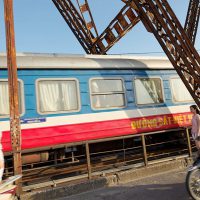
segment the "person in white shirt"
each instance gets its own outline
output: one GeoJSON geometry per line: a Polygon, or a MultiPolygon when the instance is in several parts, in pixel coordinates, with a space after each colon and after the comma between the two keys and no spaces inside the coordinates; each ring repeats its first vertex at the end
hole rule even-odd
{"type": "Polygon", "coordinates": [[[195,105],[191,105],[190,107],[190,111],[193,113],[192,122],[191,120],[192,124],[192,128],[191,130],[192,136],[195,142],[197,150],[197,157],[200,158],[200,113],[198,107],[195,105]]]}
{"type": "Polygon", "coordinates": [[[2,136],[2,132],[0,130],[0,182],[1,184],[4,170],[4,155],[3,154],[1,140],[2,136]]]}

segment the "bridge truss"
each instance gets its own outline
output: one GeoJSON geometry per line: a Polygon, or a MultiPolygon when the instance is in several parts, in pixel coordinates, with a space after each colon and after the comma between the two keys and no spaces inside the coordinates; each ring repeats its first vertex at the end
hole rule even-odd
{"type": "Polygon", "coordinates": [[[121,0],[124,4],[123,8],[122,8],[113,20],[109,24],[103,32],[99,36],[89,5],[88,0],[76,0],[77,5],[75,6],[72,0],[52,0],[60,13],[88,55],[89,54],[104,54],[125,35],[140,21],[143,23],[147,30],[154,35],[185,85],[199,107],[200,107],[200,57],[194,46],[200,14],[200,0],[190,0],[184,29],[181,25],[178,19],[167,1],[168,0],[121,0]]]}

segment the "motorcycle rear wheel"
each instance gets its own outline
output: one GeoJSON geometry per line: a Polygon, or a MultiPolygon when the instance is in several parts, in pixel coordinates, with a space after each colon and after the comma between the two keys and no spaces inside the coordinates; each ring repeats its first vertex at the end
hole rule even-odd
{"type": "Polygon", "coordinates": [[[191,197],[195,200],[200,200],[200,168],[199,170],[198,168],[188,172],[186,178],[186,186],[187,190],[191,197]]]}

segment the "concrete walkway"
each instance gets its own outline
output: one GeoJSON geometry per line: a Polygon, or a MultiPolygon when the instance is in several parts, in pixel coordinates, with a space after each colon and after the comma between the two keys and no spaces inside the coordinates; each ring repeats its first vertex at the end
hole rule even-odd
{"type": "Polygon", "coordinates": [[[93,190],[94,191],[87,192],[80,194],[58,199],[56,200],[148,200],[188,200],[190,199],[186,190],[185,184],[186,170],[174,170],[160,174],[154,175],[150,177],[134,181],[127,184],[120,184],[116,186],[93,190]]]}

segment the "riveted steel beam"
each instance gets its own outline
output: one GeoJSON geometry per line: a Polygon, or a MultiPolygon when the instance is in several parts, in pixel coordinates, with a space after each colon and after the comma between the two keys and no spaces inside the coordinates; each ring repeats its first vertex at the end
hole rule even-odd
{"type": "Polygon", "coordinates": [[[71,0],[52,0],[55,5],[62,16],[72,31],[87,54],[100,54],[99,47],[98,49],[97,45],[93,45],[93,42],[91,38],[95,38],[92,33],[88,34],[89,29],[87,27],[84,20],[77,10],[73,3],[72,4],[71,0]]]}
{"type": "MultiPolygon", "coordinates": [[[[22,170],[21,149],[21,130],[20,126],[19,105],[18,90],[17,69],[16,60],[15,39],[14,29],[13,10],[13,4],[12,0],[4,0],[4,11],[5,21],[6,33],[7,55],[8,79],[9,89],[9,95],[10,117],[10,130],[12,146],[13,153],[14,167],[14,175],[18,175],[22,174],[22,170]]],[[[17,182],[17,195],[19,196],[22,190],[21,183],[21,179],[15,182],[17,182]]]]}
{"type": "Polygon", "coordinates": [[[98,45],[96,46],[100,47],[101,54],[104,54],[116,43],[127,33],[137,24],[140,20],[137,14],[133,8],[131,6],[131,1],[129,0],[125,2],[127,3],[126,4],[120,11],[117,15],[110,23],[107,27],[97,39],[97,40],[93,45],[93,46],[98,45]]]}
{"type": "Polygon", "coordinates": [[[186,19],[184,28],[186,32],[186,33],[194,45],[195,42],[197,31],[199,21],[200,13],[200,0],[190,0],[190,1],[189,5],[186,19]]]}
{"type": "Polygon", "coordinates": [[[199,96],[200,92],[200,57],[194,46],[186,34],[184,30],[176,16],[170,6],[166,0],[133,0],[134,4],[133,7],[137,12],[140,18],[143,23],[148,25],[148,27],[154,35],[166,54],[180,77],[197,104],[200,108],[200,100],[199,96]]]}
{"type": "Polygon", "coordinates": [[[92,15],[89,5],[87,0],[76,0],[78,4],[80,12],[81,12],[82,17],[83,21],[84,19],[85,25],[87,29],[88,34],[92,41],[95,42],[98,36],[98,32],[92,15]],[[94,34],[92,35],[91,36],[91,31],[94,34]]]}

